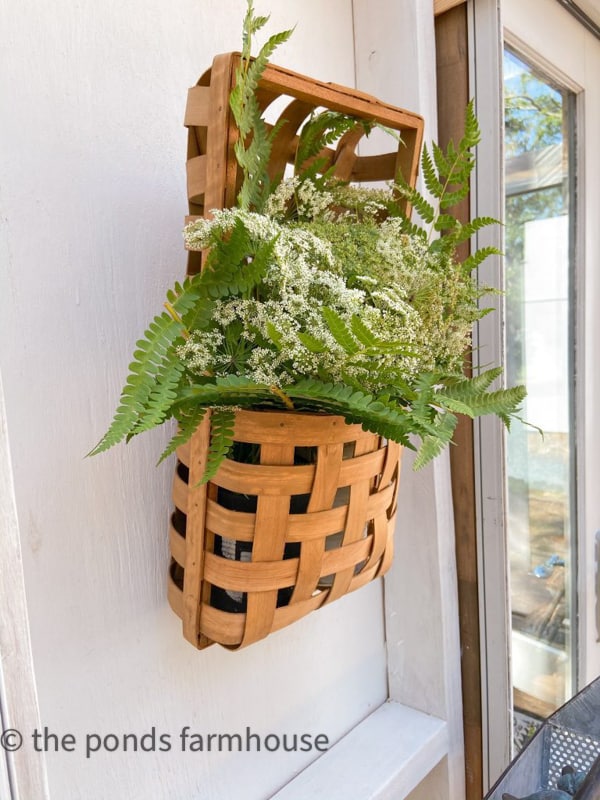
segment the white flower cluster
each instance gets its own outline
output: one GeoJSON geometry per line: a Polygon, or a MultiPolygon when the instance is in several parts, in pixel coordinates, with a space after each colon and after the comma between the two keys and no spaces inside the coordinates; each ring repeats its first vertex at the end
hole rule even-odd
{"type": "MultiPolygon", "coordinates": [[[[447,322],[447,305],[453,289],[445,274],[452,271],[421,237],[403,234],[400,220],[391,217],[375,227],[377,232],[369,252],[357,250],[356,262],[349,266],[346,246],[359,219],[354,223],[344,215],[328,218],[333,195],[319,191],[311,181],[294,178],[282,182],[270,197],[265,215],[234,209],[212,211],[212,219],[199,219],[185,228],[185,241],[190,250],[203,249],[226,237],[239,220],[255,243],[276,241],[262,283],[246,296],[223,298],[214,303],[211,323],[205,330],[195,331],[177,353],[191,373],[218,377],[231,373],[242,374],[258,383],[282,387],[306,377],[345,382],[352,379],[369,392],[381,391],[392,374],[404,380],[462,355],[470,323],[447,322]],[[355,315],[377,340],[388,345],[369,349],[357,342],[356,352],[349,352],[328,327],[322,311],[324,307],[334,310],[350,330],[355,315]],[[292,201],[304,221],[284,221],[292,201]],[[342,245],[326,240],[332,225],[342,233],[342,245]],[[342,218],[346,229],[337,227],[342,218]],[[352,273],[352,287],[347,283],[352,273]]],[[[373,215],[368,227],[385,206],[378,196],[369,201],[369,193],[351,192],[348,199],[360,205],[360,216],[373,215]]]]}
{"type": "Polygon", "coordinates": [[[265,212],[268,216],[278,220],[284,220],[293,205],[297,218],[304,220],[314,220],[318,219],[331,220],[334,215],[330,209],[334,201],[334,196],[329,192],[318,189],[314,182],[309,179],[300,180],[298,175],[281,181],[275,190],[269,197],[266,205],[265,212]]]}
{"type": "Polygon", "coordinates": [[[263,215],[235,209],[212,210],[210,219],[200,218],[187,225],[184,229],[184,240],[187,248],[194,251],[202,250],[208,247],[213,243],[215,235],[219,236],[229,231],[234,227],[236,220],[240,220],[250,235],[257,241],[269,241],[275,237],[280,230],[280,226],[268,217],[263,215]]]}

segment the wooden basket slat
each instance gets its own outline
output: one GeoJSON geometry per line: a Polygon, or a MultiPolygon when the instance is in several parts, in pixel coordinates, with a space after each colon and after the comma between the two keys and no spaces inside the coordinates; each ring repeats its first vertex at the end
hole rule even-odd
{"type": "Polygon", "coordinates": [[[268,171],[270,180],[273,180],[283,173],[287,164],[293,162],[298,142],[298,137],[297,133],[300,127],[314,109],[314,104],[297,99],[289,103],[279,117],[278,122],[280,128],[273,142],[268,171]]]}
{"type": "Polygon", "coordinates": [[[183,633],[185,638],[196,646],[203,643],[199,637],[201,592],[205,546],[204,525],[207,491],[206,485],[201,485],[199,481],[205,470],[210,438],[210,414],[207,413],[204,418],[191,442],[189,472],[190,481],[187,501],[186,548],[183,589],[183,633]]]}
{"type": "Polygon", "coordinates": [[[169,526],[169,546],[172,559],[180,566],[184,568],[186,555],[186,540],[184,536],[179,533],[171,523],[169,526]]]}
{"type": "Polygon", "coordinates": [[[371,156],[359,156],[355,159],[352,171],[348,179],[355,182],[374,182],[391,180],[396,173],[397,152],[393,152],[371,156]]]}
{"type": "Polygon", "coordinates": [[[325,539],[321,537],[307,541],[303,544],[299,560],[298,573],[290,603],[293,606],[299,604],[308,599],[313,595],[318,585],[322,570],[325,553],[325,539]]]}
{"type": "Polygon", "coordinates": [[[184,126],[189,127],[208,126],[212,109],[210,89],[208,86],[197,85],[188,89],[187,102],[184,119],[184,126]]]}
{"type": "MultiPolygon", "coordinates": [[[[354,544],[363,544],[365,540],[366,511],[370,487],[369,482],[364,481],[351,487],[347,516],[340,552],[344,552],[354,544]]],[[[336,571],[331,589],[326,602],[329,603],[347,593],[357,565],[356,561],[353,565],[336,571]]]]}
{"type": "Polygon", "coordinates": [[[359,126],[346,132],[340,139],[336,148],[334,160],[336,177],[343,181],[349,181],[353,173],[355,164],[358,158],[356,151],[356,147],[365,134],[364,129],[359,126]]]}
{"type": "Polygon", "coordinates": [[[226,460],[213,480],[218,487],[241,494],[257,496],[287,497],[309,493],[313,484],[315,468],[312,464],[298,467],[281,468],[234,462],[226,460]]]}
{"type": "Polygon", "coordinates": [[[191,202],[199,202],[204,195],[206,190],[207,178],[207,155],[200,155],[187,161],[187,186],[188,196],[191,202]]]}
{"type": "Polygon", "coordinates": [[[222,588],[242,592],[246,591],[259,592],[266,592],[293,585],[298,571],[298,559],[277,560],[270,562],[244,562],[223,558],[207,552],[205,558],[204,579],[222,588]]]}
{"type": "Polygon", "coordinates": [[[388,542],[388,521],[387,517],[385,513],[377,515],[371,524],[370,534],[372,537],[372,547],[369,559],[369,563],[379,563],[383,556],[388,542]]]}
{"type": "Polygon", "coordinates": [[[347,425],[343,419],[337,416],[311,414],[299,412],[289,416],[284,420],[279,412],[248,411],[243,415],[238,415],[235,421],[234,432],[234,440],[251,443],[287,444],[292,438],[296,446],[311,446],[317,444],[330,444],[350,442],[373,435],[364,431],[361,425],[347,425]]]}

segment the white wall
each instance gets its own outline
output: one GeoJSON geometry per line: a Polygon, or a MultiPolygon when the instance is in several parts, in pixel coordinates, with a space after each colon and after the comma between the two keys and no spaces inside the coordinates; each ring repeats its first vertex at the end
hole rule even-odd
{"type": "MultiPolygon", "coordinates": [[[[180,232],[185,211],[185,133],[182,123],[187,91],[216,53],[239,48],[243,0],[164,3],[157,0],[61,0],[57,3],[0,0],[4,44],[0,74],[4,110],[0,152],[1,255],[0,350],[33,652],[42,722],[55,732],[77,736],[77,752],[47,755],[49,787],[53,800],[181,800],[267,797],[314,755],[249,755],[169,753],[106,754],[86,760],[79,745],[86,732],[146,734],[152,726],[175,737],[185,724],[201,733],[241,731],[249,724],[255,732],[325,732],[333,742],[387,696],[382,620],[367,618],[365,601],[380,603],[381,587],[374,584],[237,655],[216,647],[199,654],[185,642],[165,599],[166,535],[172,467],[153,468],[168,432],[157,432],[91,460],[82,458],[103,433],[114,409],[134,343],[185,263],[180,232]],[[356,614],[351,632],[339,622],[356,614]]],[[[295,35],[275,59],[291,68],[344,84],[354,83],[352,0],[302,0],[271,4],[257,0],[258,12],[274,11],[270,32],[298,23],[295,35]]]]}

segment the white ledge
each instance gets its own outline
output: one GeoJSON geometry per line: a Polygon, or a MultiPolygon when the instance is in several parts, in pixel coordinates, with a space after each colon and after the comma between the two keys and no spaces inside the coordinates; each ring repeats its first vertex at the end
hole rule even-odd
{"type": "Polygon", "coordinates": [[[406,796],[420,783],[448,752],[447,724],[442,720],[394,702],[387,702],[368,717],[322,756],[274,795],[270,800],[397,800],[406,796]]]}

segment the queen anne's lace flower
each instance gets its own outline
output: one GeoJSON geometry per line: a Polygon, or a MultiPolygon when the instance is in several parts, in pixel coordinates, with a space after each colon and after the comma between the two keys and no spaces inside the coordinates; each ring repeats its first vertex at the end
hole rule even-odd
{"type": "Polygon", "coordinates": [[[222,298],[213,303],[210,326],[194,333],[176,352],[192,374],[222,376],[232,372],[243,375],[257,383],[283,387],[308,376],[337,382],[358,381],[363,389],[376,393],[385,387],[386,375],[393,374],[403,379],[440,367],[453,368],[460,364],[474,316],[474,291],[449,256],[434,252],[422,237],[404,234],[400,219],[391,217],[379,223],[376,219],[386,211],[386,192],[339,186],[336,193],[319,190],[312,181],[293,178],[282,181],[268,199],[265,215],[235,209],[213,210],[211,219],[200,219],[186,227],[185,242],[190,249],[204,249],[227,237],[239,219],[254,242],[274,242],[272,254],[261,283],[249,296],[222,298]],[[351,353],[331,331],[322,313],[325,307],[334,311],[350,331],[356,317],[376,341],[389,343],[376,354],[358,339],[351,353]],[[295,207],[296,222],[286,221],[292,203],[295,207]]]}

